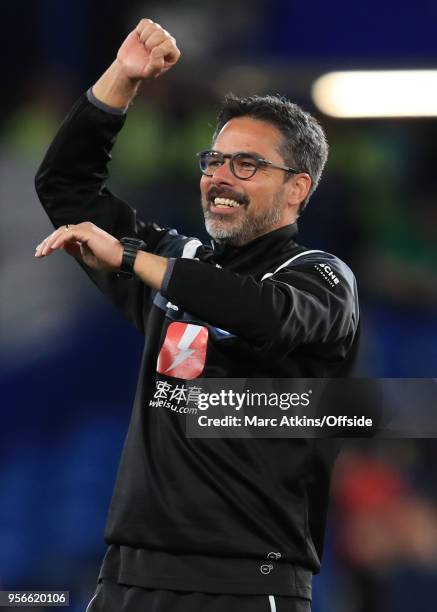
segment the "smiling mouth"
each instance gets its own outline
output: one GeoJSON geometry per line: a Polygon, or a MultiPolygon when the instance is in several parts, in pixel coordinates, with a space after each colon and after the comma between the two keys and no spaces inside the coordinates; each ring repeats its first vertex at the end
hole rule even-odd
{"type": "Polygon", "coordinates": [[[242,203],[234,199],[222,197],[215,197],[211,203],[209,204],[215,208],[229,209],[230,208],[237,208],[243,205],[242,203]]]}

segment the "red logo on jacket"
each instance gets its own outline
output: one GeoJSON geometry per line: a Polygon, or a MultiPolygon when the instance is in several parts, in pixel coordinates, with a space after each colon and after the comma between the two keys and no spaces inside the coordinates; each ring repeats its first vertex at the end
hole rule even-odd
{"type": "Polygon", "coordinates": [[[208,328],[188,323],[178,322],[171,322],[167,329],[166,336],[158,357],[157,366],[157,372],[169,376],[189,380],[196,378],[201,374],[205,366],[208,335],[208,328]]]}

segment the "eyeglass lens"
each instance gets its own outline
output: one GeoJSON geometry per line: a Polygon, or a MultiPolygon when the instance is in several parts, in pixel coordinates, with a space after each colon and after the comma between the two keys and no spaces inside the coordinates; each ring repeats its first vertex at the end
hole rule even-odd
{"type": "Polygon", "coordinates": [[[231,156],[226,156],[218,152],[208,151],[203,153],[199,157],[200,167],[202,172],[208,176],[212,176],[217,168],[218,168],[224,164],[226,157],[230,157],[230,168],[234,175],[238,178],[244,179],[251,178],[256,172],[258,165],[256,158],[250,155],[242,153],[238,153],[231,156]]]}

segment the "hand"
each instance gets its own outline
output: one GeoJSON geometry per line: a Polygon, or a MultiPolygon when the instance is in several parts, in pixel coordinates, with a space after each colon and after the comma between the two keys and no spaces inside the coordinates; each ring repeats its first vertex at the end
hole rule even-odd
{"type": "Polygon", "coordinates": [[[82,261],[88,266],[96,270],[118,270],[121,264],[123,253],[123,246],[116,238],[111,235],[90,222],[84,222],[76,225],[65,225],[57,229],[39,244],[36,249],[35,256],[39,258],[47,256],[58,250],[63,249],[70,255],[82,261]]]}
{"type": "Polygon", "coordinates": [[[154,77],[158,77],[168,71],[172,66],[176,64],[180,56],[180,52],[176,44],[176,39],[160,26],[149,19],[142,19],[137,26],[127,37],[120,48],[117,55],[117,60],[121,65],[127,77],[133,80],[142,80],[154,77]]]}

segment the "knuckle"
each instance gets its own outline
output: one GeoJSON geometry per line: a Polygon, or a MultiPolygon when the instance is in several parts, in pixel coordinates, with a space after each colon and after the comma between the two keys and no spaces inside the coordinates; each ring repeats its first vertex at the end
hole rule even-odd
{"type": "Polygon", "coordinates": [[[146,18],[142,18],[139,22],[137,27],[143,26],[141,27],[143,27],[147,25],[150,25],[154,23],[151,19],[146,18]]]}
{"type": "Polygon", "coordinates": [[[142,36],[142,40],[144,44],[146,47],[150,47],[153,46],[154,33],[152,33],[148,32],[142,36]]]}

